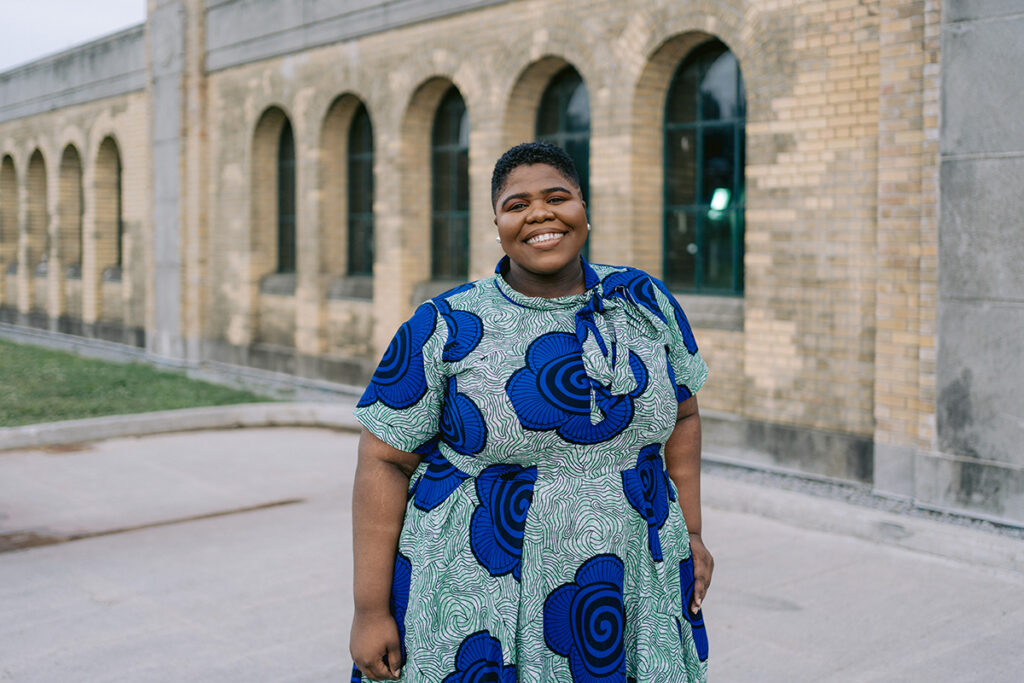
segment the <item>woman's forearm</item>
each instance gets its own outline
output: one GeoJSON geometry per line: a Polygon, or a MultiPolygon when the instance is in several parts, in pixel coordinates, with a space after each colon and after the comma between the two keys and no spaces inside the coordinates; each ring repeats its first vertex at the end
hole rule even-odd
{"type": "Polygon", "coordinates": [[[387,612],[394,565],[403,521],[410,475],[418,463],[418,456],[394,449],[364,430],[359,443],[359,458],[355,478],[353,498],[354,603],[357,612],[387,612]]]}
{"type": "Polygon", "coordinates": [[[701,445],[701,425],[696,396],[679,405],[676,425],[665,447],[666,470],[678,490],[678,499],[689,533],[699,535],[702,530],[700,483],[701,445]]]}

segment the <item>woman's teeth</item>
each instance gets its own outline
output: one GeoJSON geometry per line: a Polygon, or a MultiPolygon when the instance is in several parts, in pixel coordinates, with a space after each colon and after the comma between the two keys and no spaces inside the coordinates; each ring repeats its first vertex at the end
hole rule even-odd
{"type": "Polygon", "coordinates": [[[527,244],[536,244],[546,242],[553,240],[560,239],[563,235],[560,233],[545,233],[533,237],[527,240],[527,244]]]}

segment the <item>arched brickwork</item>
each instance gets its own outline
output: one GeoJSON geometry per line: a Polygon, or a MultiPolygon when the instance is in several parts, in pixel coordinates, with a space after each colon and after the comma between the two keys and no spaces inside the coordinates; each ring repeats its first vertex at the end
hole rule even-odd
{"type": "Polygon", "coordinates": [[[11,155],[4,155],[0,167],[0,320],[8,320],[17,306],[17,269],[18,247],[20,237],[18,189],[17,174],[14,160],[11,155]]]}
{"type": "Polygon", "coordinates": [[[27,202],[26,238],[20,262],[23,267],[19,268],[21,279],[19,311],[31,314],[30,319],[31,324],[41,326],[47,310],[47,279],[49,236],[49,198],[46,164],[41,149],[36,149],[31,155],[26,176],[27,202]]]}
{"type": "MultiPolygon", "coordinates": [[[[268,108],[261,115],[255,128],[252,140],[250,179],[250,241],[249,248],[250,270],[250,285],[253,290],[253,342],[271,344],[277,346],[294,346],[296,324],[294,300],[296,273],[278,273],[279,260],[278,221],[279,203],[278,190],[279,150],[285,125],[292,126],[292,121],[282,108],[276,105],[268,108]]],[[[293,140],[299,140],[298,132],[293,129],[293,140]]],[[[297,202],[296,211],[302,205],[297,202]]]]}
{"type": "Polygon", "coordinates": [[[92,184],[93,232],[91,239],[92,259],[85,259],[85,269],[88,275],[82,279],[85,299],[93,297],[91,314],[86,314],[87,322],[102,320],[114,322],[123,320],[123,305],[120,286],[123,279],[123,263],[124,228],[122,182],[122,160],[118,143],[111,135],[103,139],[98,148],[94,163],[92,184]]]}
{"type": "Polygon", "coordinates": [[[54,304],[50,312],[52,317],[67,315],[81,319],[81,289],[82,247],[84,239],[84,208],[83,171],[80,153],[74,144],[69,144],[64,149],[61,159],[58,182],[58,236],[55,262],[51,274],[51,286],[59,296],[50,298],[54,304]]]}
{"type": "Polygon", "coordinates": [[[320,248],[319,271],[322,277],[331,280],[346,275],[348,232],[347,220],[348,208],[348,166],[347,161],[349,133],[353,117],[362,102],[355,94],[347,93],[335,98],[322,122],[320,141],[320,248]]]}
{"type": "MultiPolygon", "coordinates": [[[[436,77],[425,82],[416,89],[406,109],[403,119],[399,160],[401,216],[401,227],[397,242],[388,246],[394,250],[389,260],[402,272],[410,290],[414,286],[428,281],[430,277],[431,193],[431,137],[434,120],[440,100],[454,84],[448,78],[436,77]]],[[[468,111],[470,127],[473,121],[473,112],[468,111]]],[[[471,197],[474,190],[471,176],[469,193],[471,197]]]]}

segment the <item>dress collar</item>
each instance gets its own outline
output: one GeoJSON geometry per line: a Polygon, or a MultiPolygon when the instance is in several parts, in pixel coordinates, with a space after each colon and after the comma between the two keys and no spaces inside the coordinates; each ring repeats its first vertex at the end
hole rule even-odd
{"type": "Polygon", "coordinates": [[[536,297],[527,296],[519,292],[509,285],[503,275],[508,272],[510,261],[508,256],[504,256],[497,264],[495,270],[495,285],[503,296],[512,303],[527,308],[542,310],[552,310],[564,308],[578,308],[593,297],[602,295],[600,279],[586,259],[580,257],[583,269],[585,290],[583,293],[554,298],[536,297]]]}

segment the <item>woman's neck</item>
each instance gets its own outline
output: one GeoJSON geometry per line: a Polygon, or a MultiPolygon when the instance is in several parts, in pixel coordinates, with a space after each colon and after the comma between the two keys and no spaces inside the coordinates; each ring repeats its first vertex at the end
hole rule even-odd
{"type": "Polygon", "coordinates": [[[577,259],[564,268],[552,274],[539,274],[523,269],[510,259],[508,270],[503,275],[508,285],[525,296],[545,298],[556,298],[578,294],[585,292],[584,273],[581,259],[577,259]]]}

